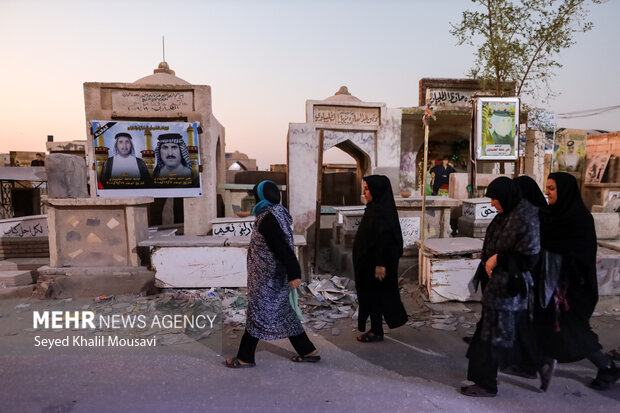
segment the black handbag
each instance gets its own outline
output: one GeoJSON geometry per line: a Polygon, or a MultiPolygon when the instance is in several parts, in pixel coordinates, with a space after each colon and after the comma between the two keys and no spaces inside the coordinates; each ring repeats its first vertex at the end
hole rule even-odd
{"type": "Polygon", "coordinates": [[[550,301],[558,284],[560,278],[562,265],[562,255],[546,250],[541,250],[540,267],[539,291],[538,291],[540,303],[543,308],[546,308],[550,301]]]}

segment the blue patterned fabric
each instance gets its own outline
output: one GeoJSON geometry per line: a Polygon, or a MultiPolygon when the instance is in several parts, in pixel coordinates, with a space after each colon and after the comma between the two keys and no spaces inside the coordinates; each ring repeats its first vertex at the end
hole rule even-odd
{"type": "Polygon", "coordinates": [[[256,216],[260,214],[263,209],[268,206],[273,205],[273,203],[266,199],[263,190],[264,184],[267,182],[274,184],[270,181],[261,181],[257,186],[257,194],[259,201],[252,209],[252,215],[256,216]]]}
{"type": "Polygon", "coordinates": [[[262,221],[268,214],[272,214],[276,219],[285,235],[285,241],[293,249],[293,237],[291,229],[292,219],[286,208],[278,204],[266,206],[256,217],[249,247],[247,260],[248,280],[248,301],[246,329],[253,337],[265,340],[272,340],[285,338],[302,334],[304,330],[298,318],[289,301],[290,287],[284,267],[275,257],[262,234],[257,229],[262,221]]]}

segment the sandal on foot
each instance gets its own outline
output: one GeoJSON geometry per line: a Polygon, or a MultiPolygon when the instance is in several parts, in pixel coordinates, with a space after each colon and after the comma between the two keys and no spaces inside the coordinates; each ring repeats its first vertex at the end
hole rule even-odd
{"type": "Polygon", "coordinates": [[[225,360],[224,363],[225,366],[231,368],[245,368],[254,367],[257,365],[254,363],[249,363],[241,362],[237,357],[233,357],[235,358],[225,360]]]}
{"type": "Polygon", "coordinates": [[[306,356],[302,356],[296,355],[298,356],[293,356],[291,360],[294,362],[307,362],[314,363],[320,361],[321,357],[318,355],[306,356]]]}
{"type": "Polygon", "coordinates": [[[498,394],[495,392],[491,392],[477,385],[471,385],[469,386],[465,386],[461,387],[460,392],[464,395],[472,397],[494,397],[498,394]]]}
{"type": "Polygon", "coordinates": [[[378,342],[383,341],[383,335],[377,335],[371,332],[367,332],[360,335],[356,337],[359,342],[365,343],[374,342],[378,342]]]}
{"type": "Polygon", "coordinates": [[[557,361],[552,359],[542,366],[539,372],[540,376],[541,383],[540,390],[546,392],[548,388],[556,367],[557,361]]]}
{"type": "Polygon", "coordinates": [[[589,387],[598,390],[606,390],[612,387],[620,378],[620,368],[617,367],[613,361],[609,368],[603,369],[599,369],[597,374],[594,380],[590,383],[589,387]]]}

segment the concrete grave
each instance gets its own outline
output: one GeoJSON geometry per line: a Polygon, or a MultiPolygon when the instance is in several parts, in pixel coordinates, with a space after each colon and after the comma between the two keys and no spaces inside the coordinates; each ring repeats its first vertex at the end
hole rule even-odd
{"type": "Polygon", "coordinates": [[[142,266],[137,247],[138,243],[148,237],[147,222],[147,205],[154,200],[149,197],[131,199],[97,198],[67,199],[48,199],[48,216],[50,228],[49,242],[50,248],[50,267],[135,267],[142,266]]]}
{"type": "MultiPolygon", "coordinates": [[[[156,285],[165,288],[198,288],[221,287],[247,287],[247,252],[250,240],[247,236],[238,237],[226,236],[177,236],[175,237],[161,237],[140,242],[140,247],[147,247],[151,249],[151,264],[155,271],[156,285]]],[[[295,252],[301,263],[302,259],[302,247],[306,245],[304,236],[294,235],[295,252]]]]}
{"type": "MultiPolygon", "coordinates": [[[[450,301],[478,301],[482,298],[480,289],[476,292],[471,281],[480,262],[479,255],[482,248],[482,241],[475,238],[457,237],[459,238],[441,238],[425,240],[424,251],[420,251],[420,261],[423,266],[423,272],[419,282],[421,286],[426,286],[426,291],[430,302],[435,303],[450,301]]],[[[421,245],[416,242],[417,247],[421,245]]]]}
{"type": "Polygon", "coordinates": [[[611,295],[620,295],[620,251],[603,247],[598,249],[597,254],[597,259],[596,263],[597,271],[598,291],[600,296],[611,295]]]}
{"type": "MultiPolygon", "coordinates": [[[[193,85],[175,75],[166,62],[162,62],[153,73],[132,83],[108,83],[90,82],[84,83],[84,89],[87,136],[92,136],[92,131],[89,123],[93,120],[119,119],[131,121],[151,120],[175,122],[200,122],[200,129],[197,133],[199,139],[202,191],[202,196],[191,198],[184,198],[184,235],[206,235],[211,228],[210,221],[217,217],[217,183],[225,184],[225,130],[213,115],[211,89],[209,85],[193,85]]],[[[87,139],[87,162],[91,182],[96,182],[94,139],[87,139]]],[[[91,189],[91,196],[96,198],[96,191],[91,189]]]]}
{"type": "Polygon", "coordinates": [[[399,185],[401,126],[401,109],[388,109],[384,103],[364,102],[349,93],[346,87],[342,87],[335,95],[323,100],[306,100],[306,123],[289,123],[287,160],[289,209],[293,218],[295,234],[305,234],[316,223],[317,191],[308,188],[318,188],[319,162],[322,153],[335,145],[359,161],[357,180],[361,188],[361,176],[373,174],[383,174],[390,178],[394,193],[398,193],[399,185]]]}
{"type": "Polygon", "coordinates": [[[615,212],[600,212],[598,213],[592,213],[594,221],[596,231],[597,239],[606,240],[620,238],[620,214],[615,212]]]}
{"type": "MultiPolygon", "coordinates": [[[[447,197],[439,196],[427,196],[425,204],[424,228],[425,238],[444,238],[449,237],[451,232],[450,223],[451,212],[452,208],[457,207],[461,205],[461,200],[452,199],[447,197]]],[[[400,219],[405,218],[416,217],[421,220],[417,230],[421,231],[422,203],[422,196],[413,196],[408,198],[396,197],[395,202],[400,219]]],[[[405,235],[413,240],[416,235],[405,235]]],[[[413,230],[413,226],[407,225],[408,230],[413,230]]],[[[420,239],[418,234],[417,239],[420,239]]]]}
{"type": "Polygon", "coordinates": [[[488,226],[492,220],[497,215],[497,211],[491,204],[491,199],[487,198],[474,198],[463,200],[462,215],[458,220],[458,230],[460,236],[479,238],[484,238],[488,226]]]}

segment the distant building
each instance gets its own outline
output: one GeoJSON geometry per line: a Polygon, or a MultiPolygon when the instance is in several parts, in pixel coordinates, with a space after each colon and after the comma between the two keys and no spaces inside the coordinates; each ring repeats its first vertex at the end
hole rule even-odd
{"type": "Polygon", "coordinates": [[[86,140],[73,140],[71,141],[62,141],[58,142],[50,141],[46,142],[46,148],[48,153],[60,153],[74,155],[86,158],[86,147],[87,143],[86,140]]]}
{"type": "Polygon", "coordinates": [[[256,159],[249,158],[246,154],[235,151],[234,153],[225,153],[226,169],[226,183],[235,183],[235,176],[238,172],[247,171],[257,171],[256,159]]]}

